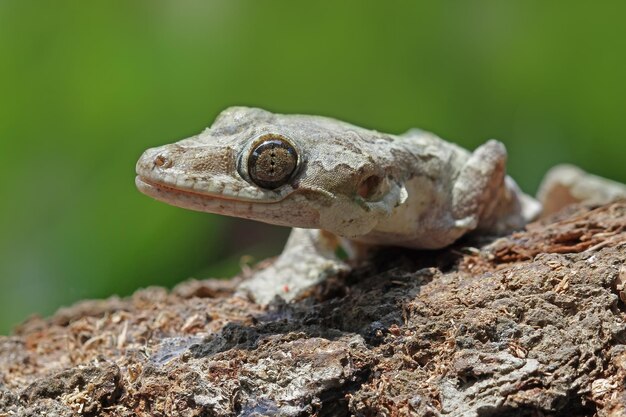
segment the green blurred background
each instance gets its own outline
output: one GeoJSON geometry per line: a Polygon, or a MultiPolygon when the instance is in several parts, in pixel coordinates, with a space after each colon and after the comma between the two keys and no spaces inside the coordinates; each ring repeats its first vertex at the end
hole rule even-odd
{"type": "Polygon", "coordinates": [[[518,1],[437,2],[321,1],[316,2],[276,1],[52,1],[0,0],[0,231],[0,333],[5,333],[31,313],[45,314],[82,298],[130,294],[135,288],[151,285],[172,285],[188,277],[228,277],[238,272],[240,256],[253,253],[257,259],[279,252],[286,230],[169,207],[141,195],[134,187],[134,164],[143,149],[193,135],[209,125],[219,111],[230,105],[256,105],[273,111],[324,114],[383,131],[401,132],[416,125],[471,148],[492,137],[505,141],[510,153],[509,169],[526,191],[534,192],[544,172],[555,163],[568,161],[605,176],[625,182],[626,42],[626,3],[518,1]]]}

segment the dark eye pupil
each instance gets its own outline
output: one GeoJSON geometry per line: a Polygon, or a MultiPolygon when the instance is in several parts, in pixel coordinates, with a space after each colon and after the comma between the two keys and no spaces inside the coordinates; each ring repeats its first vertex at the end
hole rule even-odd
{"type": "Polygon", "coordinates": [[[290,178],[297,166],[298,158],[296,151],[290,143],[279,135],[267,135],[260,139],[260,143],[254,146],[248,159],[248,172],[251,179],[254,183],[263,188],[274,189],[286,183],[290,178]]]}

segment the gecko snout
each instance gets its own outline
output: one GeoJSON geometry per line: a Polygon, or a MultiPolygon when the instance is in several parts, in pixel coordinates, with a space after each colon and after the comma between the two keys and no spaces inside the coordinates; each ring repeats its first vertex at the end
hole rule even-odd
{"type": "Polygon", "coordinates": [[[173,164],[173,158],[169,155],[168,151],[162,148],[153,148],[145,151],[138,160],[136,168],[138,174],[143,175],[147,175],[148,172],[170,168],[173,164]]]}
{"type": "Polygon", "coordinates": [[[174,160],[171,150],[164,147],[154,148],[147,151],[142,158],[145,162],[145,164],[149,166],[153,169],[157,168],[162,169],[166,169],[172,167],[174,160]]]}

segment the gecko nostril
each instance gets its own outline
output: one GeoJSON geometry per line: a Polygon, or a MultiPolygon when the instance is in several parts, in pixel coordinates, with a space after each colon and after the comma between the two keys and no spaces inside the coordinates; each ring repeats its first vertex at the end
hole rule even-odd
{"type": "Polygon", "coordinates": [[[168,168],[172,165],[171,160],[170,160],[162,155],[158,155],[154,160],[154,165],[158,167],[164,168],[168,168]]]}

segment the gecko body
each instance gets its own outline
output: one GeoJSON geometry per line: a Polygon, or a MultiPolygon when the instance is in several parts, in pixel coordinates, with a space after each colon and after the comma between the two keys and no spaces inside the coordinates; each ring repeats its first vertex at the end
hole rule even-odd
{"type": "Polygon", "coordinates": [[[256,108],[232,107],[221,113],[210,128],[191,138],[145,151],[137,163],[136,184],[140,191],[158,200],[189,209],[245,218],[294,228],[286,247],[275,263],[244,284],[244,289],[260,302],[269,302],[276,294],[288,299],[295,296],[300,290],[349,268],[334,255],[337,244],[341,241],[350,254],[360,254],[370,246],[390,245],[421,249],[434,249],[448,246],[465,234],[475,230],[490,233],[501,233],[520,228],[539,214],[540,206],[537,201],[521,192],[515,183],[505,172],[506,150],[500,142],[491,139],[471,153],[428,132],[412,130],[400,136],[364,129],[329,117],[275,114],[256,108]]]}

